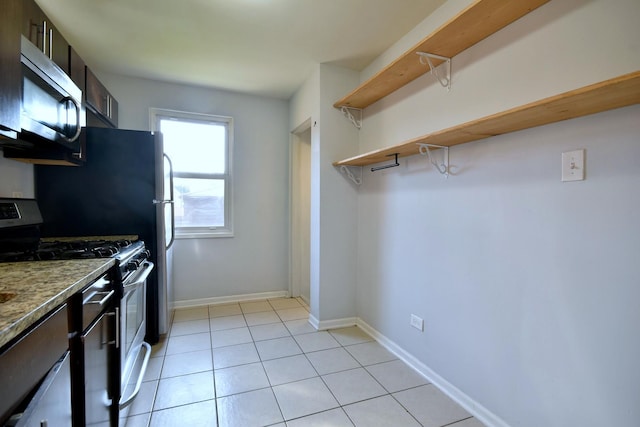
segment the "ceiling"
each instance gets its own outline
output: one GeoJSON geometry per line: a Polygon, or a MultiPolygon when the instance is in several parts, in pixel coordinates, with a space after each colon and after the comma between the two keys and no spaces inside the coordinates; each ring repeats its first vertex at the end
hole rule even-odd
{"type": "Polygon", "coordinates": [[[330,63],[360,71],[379,55],[441,5],[446,0],[36,0],[64,36],[90,67],[112,73],[183,83],[288,99],[320,63],[330,63]]]}

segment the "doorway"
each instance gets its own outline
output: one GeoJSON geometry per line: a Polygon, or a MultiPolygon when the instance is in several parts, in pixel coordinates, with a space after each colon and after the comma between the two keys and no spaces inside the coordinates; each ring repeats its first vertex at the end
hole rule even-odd
{"type": "Polygon", "coordinates": [[[301,297],[310,306],[310,204],[311,182],[311,120],[307,120],[292,133],[291,154],[291,242],[290,246],[291,293],[292,297],[301,297]]]}

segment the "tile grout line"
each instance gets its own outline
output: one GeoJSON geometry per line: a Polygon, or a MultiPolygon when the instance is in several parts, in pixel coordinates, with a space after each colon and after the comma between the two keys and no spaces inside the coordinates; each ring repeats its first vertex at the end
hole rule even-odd
{"type": "Polygon", "coordinates": [[[451,426],[455,427],[455,424],[457,424],[467,420],[475,418],[472,416],[470,416],[456,421],[454,421],[448,424],[446,424],[440,427],[451,427],[451,426]]]}
{"type": "MultiPolygon", "coordinates": [[[[349,347],[367,343],[376,343],[377,341],[369,336],[369,340],[358,342],[341,342],[331,330],[328,330],[328,335],[338,343],[338,347],[323,348],[311,351],[306,351],[300,347],[296,338],[298,336],[312,334],[320,331],[314,331],[295,334],[292,331],[286,324],[286,322],[304,319],[297,319],[283,320],[280,315],[270,301],[265,300],[271,307],[280,320],[279,322],[266,323],[253,325],[249,326],[246,315],[251,313],[244,313],[239,303],[240,309],[246,326],[242,327],[223,329],[224,330],[240,329],[246,327],[249,333],[253,347],[258,357],[258,361],[261,365],[262,371],[267,379],[269,386],[253,390],[232,394],[224,397],[234,396],[255,391],[270,389],[271,393],[275,400],[284,423],[302,418],[327,412],[340,408],[352,424],[356,425],[344,408],[347,406],[371,400],[382,397],[389,396],[420,425],[422,425],[412,413],[400,403],[393,393],[415,389],[431,384],[430,383],[422,384],[402,389],[395,392],[390,391],[375,377],[370,373],[367,367],[374,366],[398,360],[397,358],[387,361],[382,361],[365,365],[354,357],[348,350],[349,347]],[[286,420],[279,401],[275,395],[274,386],[266,371],[265,362],[291,357],[299,356],[304,355],[305,359],[311,366],[316,376],[312,377],[280,384],[278,386],[289,384],[314,378],[320,378],[320,379],[331,395],[338,404],[337,408],[331,408],[286,420]],[[357,369],[362,369],[379,384],[386,394],[356,401],[345,405],[340,404],[336,396],[309,357],[310,354],[338,348],[343,350],[357,363],[357,367],[339,370],[334,372],[329,372],[324,375],[329,375],[342,373],[357,369]],[[272,340],[290,337],[303,352],[297,355],[284,356],[263,360],[258,350],[257,343],[272,340]],[[270,325],[276,325],[281,324],[289,334],[283,337],[279,337],[269,338],[256,341],[256,337],[254,332],[252,332],[251,327],[270,325]]],[[[215,375],[216,367],[213,352],[214,354],[213,341],[211,335],[213,331],[210,323],[213,318],[210,305],[207,310],[209,327],[209,335],[211,342],[211,357],[214,393],[214,402],[216,409],[216,422],[219,426],[219,414],[217,402],[222,397],[218,397],[215,387],[216,383],[215,375]]],[[[167,355],[165,347],[163,356],[163,360],[157,387],[155,389],[151,413],[148,422],[149,425],[153,416],[155,402],[159,388],[159,384],[167,355]]],[[[472,416],[460,419],[447,424],[443,427],[453,426],[458,423],[475,417],[472,416]]],[[[242,344],[232,344],[228,346],[217,347],[224,348],[242,344]]],[[[247,365],[251,363],[242,363],[233,367],[247,365]]],[[[171,334],[167,334],[167,345],[171,334]]],[[[264,313],[269,311],[260,311],[254,313],[264,313]]],[[[173,329],[173,320],[170,329],[173,329]]],[[[308,312],[307,308],[303,306],[302,307],[308,312]]],[[[191,402],[186,405],[199,402],[191,402]]],[[[268,425],[276,425],[281,423],[277,423],[268,425]]],[[[232,314],[219,317],[231,316],[232,314]]],[[[203,319],[192,319],[195,320],[205,320],[203,319]]],[[[231,366],[219,369],[232,367],[231,366]]]]}
{"type": "Polygon", "coordinates": [[[215,414],[216,420],[216,426],[220,426],[219,417],[218,396],[216,387],[215,366],[213,351],[213,339],[211,335],[212,330],[211,325],[210,309],[206,309],[209,315],[208,317],[210,344],[210,353],[212,370],[214,399],[215,414]]]}

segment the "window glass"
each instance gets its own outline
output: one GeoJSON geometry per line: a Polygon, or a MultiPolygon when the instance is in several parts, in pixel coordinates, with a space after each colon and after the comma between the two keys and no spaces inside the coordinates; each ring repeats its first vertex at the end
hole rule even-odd
{"type": "Polygon", "coordinates": [[[181,121],[172,119],[160,119],[160,130],[163,135],[165,153],[170,154],[175,171],[201,173],[215,173],[222,174],[226,172],[226,128],[224,124],[181,121]]]}
{"type": "Polygon", "coordinates": [[[231,117],[225,117],[157,109],[151,109],[152,127],[163,134],[164,151],[172,161],[173,169],[174,211],[176,238],[203,237],[225,237],[233,235],[232,218],[232,180],[231,167],[232,121],[231,117]]]}
{"type": "Polygon", "coordinates": [[[224,180],[218,179],[178,178],[174,178],[175,219],[177,227],[224,227],[225,223],[224,216],[225,186],[224,180]]]}

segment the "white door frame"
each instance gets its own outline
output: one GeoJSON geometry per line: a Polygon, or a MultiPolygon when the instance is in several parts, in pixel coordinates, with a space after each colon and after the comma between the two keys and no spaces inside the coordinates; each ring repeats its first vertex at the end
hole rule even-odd
{"type": "MultiPolygon", "coordinates": [[[[295,297],[302,296],[299,278],[300,273],[299,246],[299,236],[296,231],[298,214],[298,207],[295,201],[298,196],[298,190],[296,178],[299,174],[300,163],[299,159],[300,155],[300,144],[305,142],[301,139],[300,135],[311,130],[311,118],[308,118],[291,132],[290,139],[290,150],[289,197],[289,290],[290,296],[295,297]]],[[[310,300],[305,302],[310,305],[310,300]]]]}

